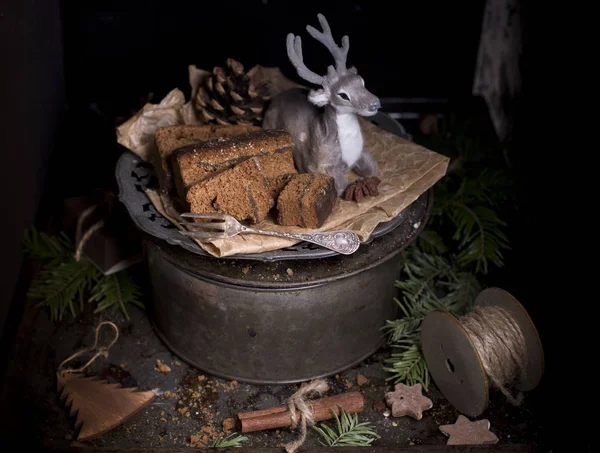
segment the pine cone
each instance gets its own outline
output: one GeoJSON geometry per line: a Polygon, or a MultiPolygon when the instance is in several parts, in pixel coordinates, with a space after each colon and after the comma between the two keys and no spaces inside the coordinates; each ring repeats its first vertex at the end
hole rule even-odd
{"type": "Polygon", "coordinates": [[[267,100],[269,99],[266,85],[256,81],[257,65],[245,74],[243,65],[234,59],[228,58],[226,68],[215,67],[211,74],[199,88],[195,100],[195,107],[201,120],[209,124],[232,125],[236,124],[245,125],[260,125],[267,100]]]}

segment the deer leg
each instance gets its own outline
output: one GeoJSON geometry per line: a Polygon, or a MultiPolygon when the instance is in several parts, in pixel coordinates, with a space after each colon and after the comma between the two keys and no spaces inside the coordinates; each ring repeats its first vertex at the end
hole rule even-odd
{"type": "MultiPolygon", "coordinates": [[[[312,154],[305,167],[305,172],[316,174],[325,174],[333,178],[335,186],[338,196],[342,196],[349,183],[345,174],[348,168],[342,161],[335,158],[336,154],[336,147],[326,146],[322,143],[320,147],[312,150],[312,154]],[[314,165],[316,161],[318,164],[314,165]]],[[[304,149],[302,155],[307,157],[308,149],[304,149]]]]}
{"type": "Polygon", "coordinates": [[[353,169],[360,177],[351,184],[349,184],[343,194],[343,198],[348,201],[353,200],[359,202],[366,196],[375,196],[379,194],[377,187],[381,181],[377,178],[378,164],[370,153],[365,150],[364,149],[353,169]]]}
{"type": "Polygon", "coordinates": [[[365,177],[369,177],[376,176],[378,171],[378,165],[372,155],[367,151],[363,150],[360,156],[353,169],[359,176],[365,177]]]}
{"type": "Polygon", "coordinates": [[[334,178],[335,185],[338,196],[342,196],[344,193],[349,183],[349,182],[344,173],[341,169],[331,168],[324,172],[325,173],[334,178]]]}
{"type": "Polygon", "coordinates": [[[332,177],[335,185],[335,190],[337,191],[338,197],[341,197],[348,186],[349,182],[344,173],[343,169],[333,166],[322,166],[315,169],[309,168],[307,173],[322,173],[332,177]]]}

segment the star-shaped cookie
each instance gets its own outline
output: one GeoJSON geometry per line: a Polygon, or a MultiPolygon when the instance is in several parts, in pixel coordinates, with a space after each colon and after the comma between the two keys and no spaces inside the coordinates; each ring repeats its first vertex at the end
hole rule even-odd
{"type": "Polygon", "coordinates": [[[421,384],[416,384],[412,386],[407,386],[400,383],[395,385],[394,391],[385,394],[386,404],[391,408],[393,417],[400,417],[408,415],[415,419],[420,420],[422,417],[422,412],[431,408],[434,405],[430,399],[422,395],[422,388],[421,384]]]}
{"type": "Polygon", "coordinates": [[[473,422],[463,415],[459,415],[457,420],[454,424],[446,425],[442,425],[439,427],[442,432],[449,437],[446,445],[467,445],[494,444],[498,442],[498,437],[489,430],[490,424],[489,420],[484,419],[473,422]]]}

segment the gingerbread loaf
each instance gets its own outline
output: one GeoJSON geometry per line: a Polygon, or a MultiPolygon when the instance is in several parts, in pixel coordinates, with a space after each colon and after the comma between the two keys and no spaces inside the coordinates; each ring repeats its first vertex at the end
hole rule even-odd
{"type": "Polygon", "coordinates": [[[176,196],[175,185],[172,173],[170,158],[172,154],[175,150],[185,146],[205,141],[234,136],[261,130],[259,126],[233,125],[228,126],[220,125],[174,125],[158,128],[155,134],[155,140],[157,147],[158,156],[157,156],[159,163],[155,165],[159,178],[160,188],[164,195],[176,196]]]}
{"type": "MultiPolygon", "coordinates": [[[[184,200],[188,191],[192,186],[225,170],[229,169],[251,157],[261,157],[269,155],[282,154],[280,161],[273,160],[273,165],[264,165],[273,171],[267,177],[276,178],[288,173],[296,173],[292,156],[292,138],[290,134],[284,131],[276,130],[260,130],[239,135],[207,141],[182,147],[173,152],[171,164],[178,194],[184,200]]],[[[272,191],[276,192],[277,184],[273,183],[272,191]]]]}
{"type": "Polygon", "coordinates": [[[252,223],[257,223],[265,219],[274,204],[274,200],[269,189],[260,160],[265,158],[252,157],[230,168],[204,180],[192,186],[187,193],[187,200],[190,205],[191,212],[198,213],[208,213],[219,212],[228,214],[234,217],[239,221],[248,221],[252,223]]]}
{"type": "Polygon", "coordinates": [[[334,179],[328,175],[303,173],[290,176],[289,181],[280,193],[277,199],[277,224],[288,226],[297,226],[307,228],[320,228],[332,212],[336,204],[337,196],[334,179]]]}

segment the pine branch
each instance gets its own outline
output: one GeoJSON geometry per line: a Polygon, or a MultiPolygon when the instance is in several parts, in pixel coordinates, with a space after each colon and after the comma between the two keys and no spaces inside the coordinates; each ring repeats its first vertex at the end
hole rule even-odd
{"type": "Polygon", "coordinates": [[[394,298],[404,316],[394,320],[388,320],[383,328],[388,337],[388,343],[393,344],[413,336],[420,330],[422,321],[431,310],[441,310],[456,315],[461,315],[467,310],[480,290],[479,282],[473,274],[466,272],[459,272],[455,269],[456,265],[442,256],[427,255],[415,247],[411,252],[411,260],[405,263],[403,271],[405,278],[396,282],[396,286],[402,290],[402,302],[394,298]]]}
{"type": "Polygon", "coordinates": [[[466,267],[473,263],[476,265],[475,272],[487,274],[490,261],[500,268],[503,264],[503,257],[502,250],[510,249],[506,235],[501,228],[507,224],[499,219],[495,212],[484,206],[476,206],[472,208],[459,201],[449,202],[449,216],[457,228],[453,239],[459,241],[459,253],[457,258],[459,266],[466,267]]]}
{"type": "Polygon", "coordinates": [[[424,311],[409,299],[405,297],[402,304],[397,298],[393,300],[397,303],[404,314],[405,315],[394,320],[387,320],[385,325],[382,328],[388,337],[388,343],[393,344],[404,339],[409,338],[416,333],[419,329],[424,316],[424,311]]]}
{"type": "Polygon", "coordinates": [[[393,365],[386,367],[384,365],[384,370],[394,374],[386,379],[387,381],[392,380],[396,383],[400,382],[404,382],[408,385],[421,384],[426,392],[430,384],[430,374],[425,360],[420,349],[420,342],[416,337],[402,342],[405,344],[395,344],[394,347],[398,347],[404,349],[401,352],[392,354],[390,358],[385,360],[384,363],[389,363],[393,365]]]}
{"type": "Polygon", "coordinates": [[[144,306],[140,299],[142,295],[140,289],[130,277],[126,270],[124,270],[117,273],[106,276],[102,276],[101,280],[93,287],[91,296],[88,302],[96,302],[97,306],[95,310],[95,313],[117,306],[118,306],[128,321],[130,319],[126,309],[126,304],[131,304],[143,309],[144,306]]]}
{"type": "Polygon", "coordinates": [[[232,433],[222,437],[217,438],[212,444],[210,448],[238,448],[242,446],[241,444],[248,439],[246,436],[243,436],[236,433],[232,433]]]}
{"type": "Polygon", "coordinates": [[[427,390],[430,380],[429,372],[421,351],[420,332],[423,320],[431,310],[439,310],[458,316],[466,313],[481,290],[477,275],[487,273],[491,264],[500,267],[504,264],[503,251],[510,249],[509,242],[504,230],[506,223],[501,220],[496,212],[507,198],[505,194],[510,193],[510,179],[506,177],[504,169],[491,169],[503,157],[498,143],[485,143],[479,135],[480,126],[469,122],[459,122],[455,115],[450,115],[442,122],[439,132],[427,138],[425,146],[451,158],[447,176],[435,184],[435,201],[427,229],[420,234],[418,240],[408,249],[407,258],[402,269],[402,278],[395,283],[402,293],[400,300],[394,298],[402,313],[398,319],[388,320],[383,328],[389,345],[397,350],[385,362],[384,369],[392,374],[387,380],[412,384],[419,383],[427,390]]]}
{"type": "Polygon", "coordinates": [[[95,314],[117,304],[128,320],[126,304],[133,304],[143,309],[145,305],[141,301],[141,292],[125,270],[106,277],[84,256],[77,262],[74,257],[75,246],[66,234],[62,233],[58,236],[51,236],[32,227],[25,231],[23,246],[25,254],[30,258],[35,258],[43,260],[44,264],[39,274],[32,283],[28,293],[29,298],[40,301],[38,305],[47,307],[50,312],[50,316],[53,321],[62,320],[67,309],[74,317],[76,314],[75,305],[77,301],[81,310],[87,297],[91,293],[88,302],[96,302],[95,314]]]}
{"type": "Polygon", "coordinates": [[[75,315],[74,301],[78,299],[81,307],[84,295],[99,278],[100,274],[90,261],[84,258],[78,262],[74,259],[75,247],[67,235],[63,233],[56,237],[40,232],[35,227],[31,227],[25,231],[23,242],[24,253],[30,258],[36,258],[46,261],[40,273],[33,281],[28,291],[28,296],[35,300],[40,300],[39,306],[45,306],[49,308],[50,316],[53,321],[62,320],[65,312],[69,310],[74,317],[75,315]]]}
{"type": "Polygon", "coordinates": [[[453,279],[446,281],[441,281],[437,283],[444,288],[446,292],[441,304],[446,311],[456,316],[461,316],[471,309],[472,304],[479,293],[482,289],[480,283],[474,274],[467,272],[457,272],[452,274],[453,279]]]}
{"type": "Polygon", "coordinates": [[[402,290],[402,302],[394,298],[403,315],[393,320],[388,320],[382,329],[388,337],[387,342],[394,348],[399,348],[400,352],[393,353],[385,362],[390,365],[383,369],[393,374],[387,379],[395,382],[406,382],[408,386],[419,382],[426,391],[431,381],[427,365],[421,353],[419,335],[422,323],[428,313],[434,310],[441,310],[457,316],[464,314],[471,305],[480,290],[479,282],[472,273],[457,271],[457,264],[440,255],[429,255],[417,248],[410,248],[410,258],[405,264],[403,270],[404,279],[396,282],[396,286],[402,290]]]}
{"type": "Polygon", "coordinates": [[[504,264],[503,251],[510,249],[505,232],[506,223],[500,220],[496,211],[507,198],[506,194],[510,192],[512,181],[508,174],[503,155],[503,145],[499,143],[493,134],[486,138],[481,135],[482,125],[469,119],[461,121],[456,115],[450,115],[442,122],[439,133],[427,138],[427,146],[451,158],[448,174],[435,185],[435,203],[430,220],[429,230],[441,233],[442,227],[446,220],[451,220],[454,231],[450,233],[453,244],[447,244],[433,233],[425,232],[419,236],[418,245],[424,251],[431,254],[448,253],[456,255],[457,265],[464,268],[473,266],[475,273],[488,273],[491,264],[501,268],[504,264]]]}
{"type": "Polygon", "coordinates": [[[28,292],[28,296],[35,300],[40,300],[39,305],[48,307],[52,321],[61,320],[68,309],[74,317],[76,313],[72,302],[78,299],[82,301],[84,295],[102,275],[90,261],[84,258],[77,262],[71,254],[63,262],[56,257],[44,267],[39,275],[33,282],[28,292]]]}
{"type": "Polygon", "coordinates": [[[25,231],[23,242],[24,251],[28,257],[46,260],[62,260],[74,254],[76,249],[73,244],[66,234],[62,233],[57,237],[53,237],[43,232],[39,232],[34,226],[25,231]]]}
{"type": "Polygon", "coordinates": [[[335,410],[330,409],[335,420],[335,430],[324,423],[311,427],[320,434],[324,441],[319,441],[322,445],[332,447],[366,446],[370,446],[372,442],[380,437],[372,428],[370,422],[365,422],[359,423],[357,414],[351,415],[338,405],[339,417],[335,410]]]}
{"type": "Polygon", "coordinates": [[[426,253],[433,255],[442,254],[448,251],[447,247],[442,238],[435,230],[423,230],[420,234],[417,239],[419,249],[426,253]]]}
{"type": "Polygon", "coordinates": [[[500,202],[507,200],[506,192],[510,187],[510,181],[502,171],[493,171],[485,167],[483,170],[478,170],[478,174],[474,177],[462,178],[461,184],[454,197],[469,205],[478,203],[487,205],[491,207],[497,208],[500,202]]]}

